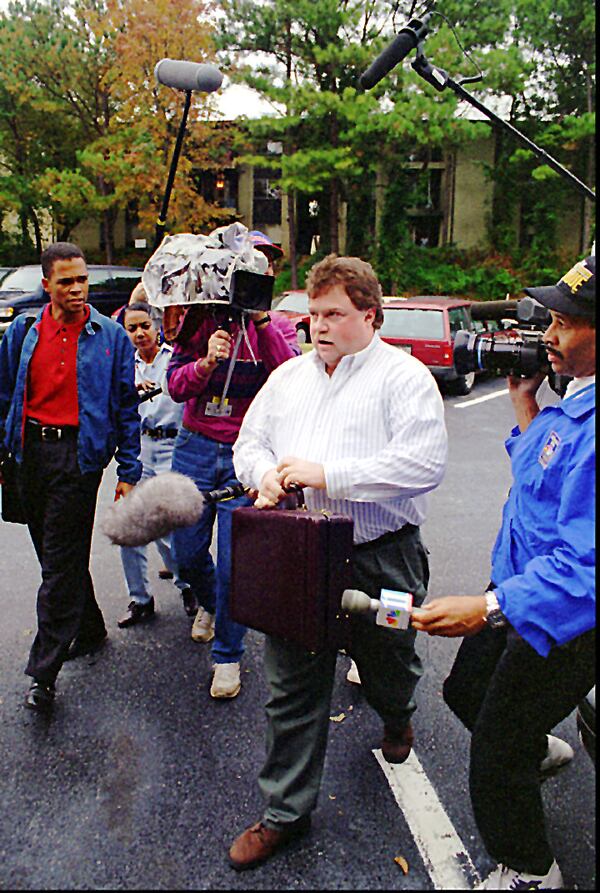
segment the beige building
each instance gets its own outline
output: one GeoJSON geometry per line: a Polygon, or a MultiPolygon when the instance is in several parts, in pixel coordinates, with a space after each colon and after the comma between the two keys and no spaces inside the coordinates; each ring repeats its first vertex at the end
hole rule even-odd
{"type": "MultiPolygon", "coordinates": [[[[488,173],[494,162],[496,132],[487,121],[480,121],[481,136],[452,151],[432,151],[425,160],[418,155],[402,164],[405,171],[412,171],[420,183],[418,202],[407,209],[411,236],[416,243],[433,247],[452,244],[461,249],[486,248],[494,196],[494,185],[488,173]]],[[[217,173],[208,172],[200,176],[203,197],[230,211],[232,220],[239,220],[250,229],[260,229],[289,252],[286,199],[277,186],[278,170],[240,164],[217,173]]],[[[119,214],[115,229],[115,252],[117,261],[144,264],[152,249],[155,233],[142,231],[127,214],[119,214]]],[[[576,255],[582,252],[583,199],[574,189],[569,204],[560,215],[558,236],[559,242],[567,252],[576,255]]],[[[103,248],[100,227],[96,221],[88,221],[76,226],[71,238],[92,256],[98,257],[103,248]]],[[[373,182],[374,216],[372,224],[377,232],[381,220],[387,184],[381,171],[373,182]]],[[[339,208],[339,242],[341,251],[345,251],[347,206],[342,202],[339,208]]],[[[525,244],[532,233],[520,232],[522,214],[517,206],[514,211],[514,225],[517,242],[525,244]]],[[[43,237],[46,244],[55,238],[51,220],[47,217],[43,223],[43,237]]],[[[307,255],[316,245],[309,233],[298,253],[307,255]]],[[[282,152],[281,142],[267,144],[267,151],[275,157],[282,152]]],[[[298,225],[301,234],[307,216],[298,225]]]]}

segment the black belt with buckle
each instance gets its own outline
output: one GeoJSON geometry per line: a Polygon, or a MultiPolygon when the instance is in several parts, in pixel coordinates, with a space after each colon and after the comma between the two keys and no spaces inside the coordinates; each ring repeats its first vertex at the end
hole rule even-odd
{"type": "Polygon", "coordinates": [[[78,426],[62,426],[46,425],[32,418],[28,418],[26,423],[28,434],[38,440],[47,441],[57,441],[68,436],[77,436],[78,426]]]}
{"type": "Polygon", "coordinates": [[[159,427],[155,428],[142,428],[142,434],[146,435],[152,439],[164,439],[177,437],[178,432],[178,428],[168,428],[159,427]]]}

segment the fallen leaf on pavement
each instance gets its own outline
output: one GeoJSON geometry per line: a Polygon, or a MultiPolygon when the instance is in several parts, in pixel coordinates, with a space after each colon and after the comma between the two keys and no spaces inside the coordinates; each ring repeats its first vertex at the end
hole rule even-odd
{"type": "Polygon", "coordinates": [[[394,857],[394,862],[399,865],[405,875],[408,874],[409,868],[408,864],[405,858],[401,856],[394,857]]]}

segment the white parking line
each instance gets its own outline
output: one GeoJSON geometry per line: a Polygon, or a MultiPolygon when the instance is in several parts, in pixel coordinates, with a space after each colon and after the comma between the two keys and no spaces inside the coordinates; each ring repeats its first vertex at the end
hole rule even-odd
{"type": "Polygon", "coordinates": [[[396,800],[403,813],[423,860],[425,867],[436,890],[471,890],[481,881],[463,843],[442,806],[439,799],[413,750],[402,765],[390,765],[382,756],[381,750],[373,750],[374,754],[386,777],[396,800]]]}
{"type": "Polygon", "coordinates": [[[460,403],[455,403],[452,405],[456,408],[463,408],[469,406],[471,406],[488,401],[497,397],[505,395],[509,393],[508,388],[500,390],[488,395],[476,398],[460,403]]]}

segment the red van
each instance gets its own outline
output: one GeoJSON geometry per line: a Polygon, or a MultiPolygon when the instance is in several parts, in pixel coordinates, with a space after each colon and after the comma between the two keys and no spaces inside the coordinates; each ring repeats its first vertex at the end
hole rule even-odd
{"type": "Polygon", "coordinates": [[[442,296],[419,296],[408,298],[388,298],[384,304],[384,323],[379,331],[383,340],[410,353],[426,365],[439,382],[449,386],[453,393],[463,395],[469,394],[474,384],[475,372],[460,376],[454,367],[453,352],[453,339],[459,330],[475,331],[469,306],[473,303],[469,300],[442,296]]]}

